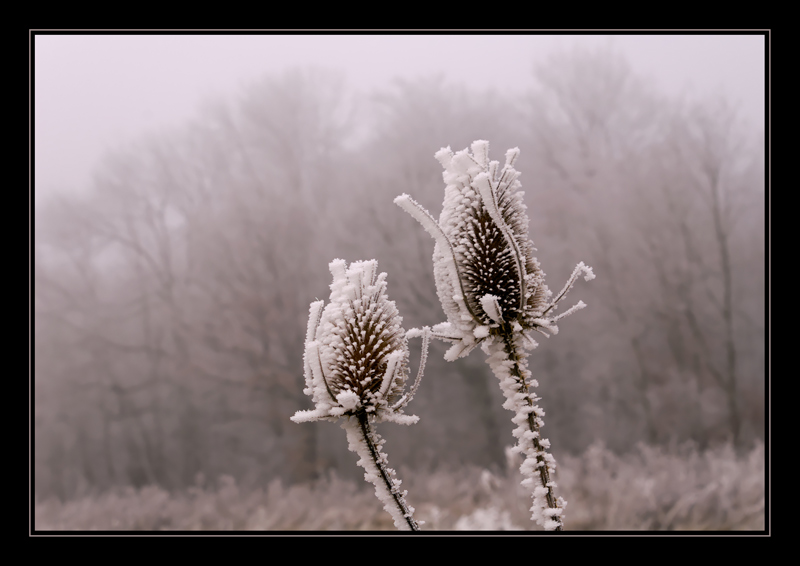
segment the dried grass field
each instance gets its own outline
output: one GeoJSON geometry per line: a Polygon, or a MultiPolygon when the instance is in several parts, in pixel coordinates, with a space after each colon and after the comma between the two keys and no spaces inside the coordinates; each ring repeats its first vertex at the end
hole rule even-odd
{"type": "MultiPolygon", "coordinates": [[[[567,499],[565,531],[670,530],[696,531],[759,530],[765,529],[765,450],[760,443],[749,451],[737,454],[729,444],[702,451],[688,444],[668,449],[640,445],[636,451],[620,456],[596,444],[578,457],[561,457],[556,479],[560,493],[567,499]]],[[[230,476],[221,477],[212,485],[200,485],[174,494],[155,486],[88,495],[65,503],[52,499],[37,502],[34,509],[36,530],[92,530],[271,531],[348,531],[395,530],[390,516],[381,507],[370,486],[330,476],[311,484],[286,486],[275,480],[263,489],[243,490],[230,476]]],[[[408,499],[423,530],[485,531],[534,530],[536,526],[528,519],[529,496],[520,485],[518,472],[495,473],[477,468],[465,468],[455,472],[414,473],[410,470],[399,470],[409,492],[408,499]]]]}

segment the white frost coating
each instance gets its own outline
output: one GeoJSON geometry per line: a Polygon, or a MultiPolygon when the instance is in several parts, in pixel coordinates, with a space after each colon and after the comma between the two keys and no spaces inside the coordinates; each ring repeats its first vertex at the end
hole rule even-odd
{"type": "Polygon", "coordinates": [[[393,202],[399,206],[419,222],[422,226],[435,240],[439,244],[445,249],[450,249],[450,244],[446,236],[429,212],[407,194],[404,194],[395,198],[393,202]]]}
{"type": "Polygon", "coordinates": [[[453,158],[453,154],[449,146],[441,149],[435,153],[435,157],[445,169],[448,169],[453,158]]]}
{"type": "Polygon", "coordinates": [[[487,326],[477,326],[473,332],[476,338],[480,339],[488,337],[490,334],[490,328],[487,326]]]}
{"type": "Polygon", "coordinates": [[[586,304],[582,301],[578,300],[580,301],[572,307],[567,310],[554,318],[553,317],[553,322],[556,322],[561,319],[572,314],[578,310],[586,307],[586,304]]]}
{"type": "Polygon", "coordinates": [[[395,471],[386,464],[388,456],[380,450],[384,440],[373,430],[368,430],[369,440],[376,449],[377,460],[383,464],[384,470],[392,487],[387,486],[379,468],[374,459],[360,425],[356,419],[348,419],[341,422],[341,427],[346,431],[348,443],[348,449],[359,456],[357,464],[365,470],[365,480],[374,485],[377,498],[381,501],[385,510],[391,515],[395,526],[399,530],[411,530],[409,520],[416,524],[412,516],[414,508],[407,505],[405,501],[406,491],[399,491],[400,482],[396,477],[395,471]],[[402,511],[403,506],[408,510],[408,518],[402,511]]]}
{"type": "Polygon", "coordinates": [[[348,266],[343,259],[335,259],[328,265],[333,278],[329,303],[326,307],[321,300],[310,304],[304,354],[305,386],[303,391],[313,399],[315,409],[296,412],[290,420],[300,423],[322,420],[336,421],[343,417],[342,427],[346,430],[350,449],[360,456],[358,464],[366,470],[365,479],[375,485],[376,493],[399,529],[419,530],[412,516],[414,510],[405,503],[405,493],[399,490],[400,483],[381,449],[383,441],[374,429],[374,423],[387,421],[407,425],[417,422],[419,417],[404,414],[402,408],[413,398],[423,374],[431,331],[429,327],[405,332],[395,304],[386,295],[386,273],[377,274],[376,260],[353,262],[348,266]],[[410,391],[405,391],[408,378],[408,336],[423,338],[419,372],[410,391]]]}
{"type": "Polygon", "coordinates": [[[449,167],[449,172],[459,176],[468,174],[472,170],[474,166],[478,165],[476,162],[466,149],[461,151],[456,152],[452,159],[450,169],[449,167]]]}
{"type": "MultiPolygon", "coordinates": [[[[522,484],[531,489],[533,504],[531,508],[533,521],[540,525],[546,530],[554,530],[563,524],[563,508],[567,503],[558,497],[559,508],[555,510],[549,507],[547,496],[554,497],[548,488],[542,484],[540,468],[547,465],[547,473],[550,478],[556,466],[553,458],[546,450],[550,442],[541,438],[539,433],[530,429],[529,415],[543,415],[541,408],[536,405],[537,397],[531,390],[533,385],[525,357],[516,357],[516,361],[511,360],[504,344],[498,341],[487,346],[487,362],[499,381],[506,400],[503,407],[514,412],[512,420],[518,427],[511,433],[518,441],[511,451],[521,453],[526,457],[520,466],[520,471],[524,478],[522,484]],[[520,374],[529,387],[524,387],[515,373],[520,374]]],[[[519,349],[523,339],[521,334],[517,334],[513,344],[519,349]]],[[[538,426],[542,425],[540,417],[535,416],[538,426]]]]}
{"type": "MultiPolygon", "coordinates": [[[[434,220],[430,213],[415,201],[406,193],[394,199],[395,203],[417,220],[434,239],[436,243],[434,251],[434,269],[439,297],[448,314],[448,318],[452,320],[471,321],[473,317],[464,302],[460,279],[452,246],[441,226],[434,220]]],[[[455,328],[464,328],[463,322],[455,328]]]]}
{"type": "MultiPolygon", "coordinates": [[[[548,306],[542,315],[546,315],[557,306],[560,301],[564,299],[567,294],[574,284],[581,273],[585,274],[584,279],[588,282],[595,278],[592,268],[587,266],[583,262],[579,262],[565,285],[553,301],[548,306]]],[[[552,319],[554,322],[586,306],[581,300],[579,303],[560,315],[552,319]]]]}
{"type": "Polygon", "coordinates": [[[465,357],[478,345],[478,341],[468,344],[463,341],[459,341],[448,349],[443,357],[447,361],[454,361],[460,358],[465,357]]]}
{"type": "Polygon", "coordinates": [[[471,145],[473,156],[477,164],[481,166],[482,168],[487,166],[488,160],[488,152],[489,142],[485,140],[475,140],[471,145]]]}
{"type": "Polygon", "coordinates": [[[543,271],[533,253],[536,249],[528,234],[528,219],[519,180],[520,173],[513,168],[520,153],[518,148],[508,149],[502,169],[498,161],[488,161],[488,141],[477,140],[467,149],[453,153],[449,146],[434,154],[442,166],[445,185],[443,205],[438,222],[407,195],[402,195],[394,201],[419,221],[435,241],[433,256],[435,283],[446,321],[432,327],[431,336],[452,343],[445,355],[446,360],[453,361],[466,356],[478,345],[488,354],[487,361],[498,378],[506,398],[503,407],[514,412],[512,420],[518,427],[512,433],[519,440],[515,449],[527,456],[521,467],[525,477],[523,484],[530,488],[533,496],[533,519],[547,529],[560,528],[565,500],[555,497],[550,474],[555,468],[555,461],[547,451],[550,442],[540,436],[544,412],[537,404],[538,398],[531,389],[538,385],[527,369],[527,352],[538,346],[530,334],[535,331],[547,336],[558,333],[557,321],[585,306],[582,301],[558,316],[553,313],[582,272],[586,281],[595,278],[591,268],[580,262],[564,288],[555,298],[545,283],[543,271]]]}
{"type": "Polygon", "coordinates": [[[409,339],[420,337],[422,337],[424,333],[424,329],[422,328],[412,328],[406,331],[406,338],[409,339]]]}
{"type": "Polygon", "coordinates": [[[506,159],[504,168],[511,168],[519,155],[520,151],[518,147],[508,149],[505,155],[506,159]]]}
{"type": "Polygon", "coordinates": [[[554,321],[550,319],[546,318],[536,318],[531,321],[537,325],[537,330],[547,336],[547,334],[541,331],[544,329],[548,331],[554,335],[558,333],[558,328],[554,321]]]}
{"type": "MultiPolygon", "coordinates": [[[[480,326],[510,324],[515,332],[536,330],[546,335],[559,331],[550,312],[564,296],[564,291],[553,301],[538,262],[532,253],[535,249],[528,235],[528,220],[518,179],[521,174],[513,168],[519,154],[519,148],[508,149],[502,170],[497,161],[489,161],[488,144],[485,140],[476,140],[469,148],[454,153],[447,146],[434,154],[444,168],[443,177],[446,184],[443,206],[438,222],[407,194],[400,195],[394,202],[413,216],[434,239],[434,274],[438,296],[449,325],[445,334],[434,327],[432,336],[454,343],[445,356],[447,360],[455,360],[468,354],[474,347],[475,336],[485,341],[489,337],[479,330],[476,336],[475,329],[480,326]],[[475,283],[487,269],[495,269],[495,273],[504,273],[503,278],[480,284],[475,283]],[[494,233],[500,235],[501,245],[490,250],[483,245],[484,239],[494,233]],[[494,302],[484,299],[487,295],[497,297],[494,302]],[[486,226],[486,214],[492,225],[486,226]]],[[[579,267],[589,281],[594,274],[582,262],[579,267]]],[[[575,282],[573,277],[566,290],[575,282]]],[[[572,313],[574,308],[558,318],[572,313]]]]}
{"type": "Polygon", "coordinates": [[[443,341],[454,342],[458,342],[460,338],[457,332],[448,321],[433,326],[431,330],[432,336],[443,341]]]}
{"type": "MultiPolygon", "coordinates": [[[[316,301],[310,304],[304,356],[305,384],[304,393],[310,396],[315,404],[312,411],[301,411],[290,418],[296,422],[307,422],[313,420],[332,420],[364,410],[377,422],[384,420],[406,424],[416,423],[416,417],[403,415],[402,409],[412,398],[422,374],[421,369],[411,393],[403,393],[409,376],[408,362],[409,356],[408,343],[396,305],[386,296],[386,273],[377,274],[376,260],[354,262],[349,265],[342,259],[334,259],[329,265],[332,276],[330,303],[324,307],[324,301],[316,301]]],[[[430,329],[420,331],[423,336],[423,349],[427,348],[430,329]]],[[[423,365],[427,353],[423,352],[423,365]]]]}
{"type": "Polygon", "coordinates": [[[315,337],[316,329],[318,325],[324,305],[324,301],[320,300],[311,303],[309,310],[309,319],[306,336],[306,343],[311,342],[315,337]]]}
{"type": "Polygon", "coordinates": [[[338,300],[339,298],[338,290],[347,279],[346,274],[346,261],[338,258],[329,263],[329,269],[333,276],[333,282],[331,286],[332,291],[331,300],[338,300]]]}
{"type": "MultiPolygon", "coordinates": [[[[499,297],[490,294],[486,294],[479,300],[484,311],[492,321],[499,324],[503,324],[502,309],[499,303],[499,297]]],[[[515,320],[515,324],[519,325],[515,320]]]]}
{"type": "Polygon", "coordinates": [[[387,361],[388,361],[384,379],[379,392],[382,398],[386,396],[389,388],[393,383],[395,379],[395,375],[399,368],[403,360],[405,352],[401,350],[395,350],[386,357],[387,361]]]}
{"type": "Polygon", "coordinates": [[[343,410],[347,411],[352,411],[360,406],[360,400],[357,394],[353,391],[348,390],[342,392],[337,395],[336,399],[343,410]]]}
{"type": "MultiPolygon", "coordinates": [[[[395,202],[419,221],[435,241],[433,260],[437,292],[449,325],[446,335],[434,328],[433,336],[452,342],[462,341],[461,345],[455,344],[445,356],[452,361],[467,354],[474,348],[474,328],[501,320],[502,311],[499,301],[491,315],[479,306],[481,297],[465,295],[464,276],[459,265],[470,252],[460,242],[471,233],[476,214],[486,210],[505,238],[505,245],[513,259],[516,272],[516,281],[524,287],[518,295],[520,303],[527,299],[524,289],[526,283],[524,262],[513,232],[505,223],[495,201],[497,197],[491,191],[500,190],[512,196],[518,187],[517,172],[507,168],[503,170],[503,182],[491,187],[490,177],[497,174],[497,162],[488,160],[488,141],[476,140],[471,146],[472,153],[467,149],[454,153],[448,148],[443,148],[434,155],[444,168],[443,178],[446,182],[444,205],[437,224],[431,215],[405,194],[396,198],[395,202]]],[[[527,217],[520,217],[520,222],[527,223],[527,217]]],[[[471,265],[464,265],[464,269],[472,269],[471,265]]],[[[511,211],[511,216],[516,218],[516,212],[511,211]]]]}
{"type": "Polygon", "coordinates": [[[431,328],[426,326],[421,329],[410,329],[406,334],[406,338],[421,337],[422,339],[421,353],[419,367],[416,379],[409,392],[405,393],[397,403],[391,409],[396,410],[403,407],[415,396],[423,375],[426,362],[429,344],[432,333],[431,328]]]}
{"type": "MultiPolygon", "coordinates": [[[[317,301],[310,304],[309,311],[309,319],[308,323],[305,344],[311,343],[314,339],[317,327],[318,327],[322,311],[324,305],[324,301],[317,301]]],[[[304,370],[305,386],[304,393],[310,396],[314,385],[313,375],[311,369],[308,353],[304,353],[304,370]]]]}

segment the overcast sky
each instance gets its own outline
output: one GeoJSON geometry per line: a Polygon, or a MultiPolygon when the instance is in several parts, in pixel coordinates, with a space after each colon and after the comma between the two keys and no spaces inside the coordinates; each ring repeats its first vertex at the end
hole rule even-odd
{"type": "Polygon", "coordinates": [[[533,86],[532,65],[560,48],[609,44],[625,55],[636,71],[651,78],[663,91],[701,96],[721,94],[739,105],[743,115],[757,124],[764,121],[764,36],[755,35],[416,35],[375,35],[229,35],[38,35],[35,39],[34,78],[36,195],[40,196],[56,190],[74,190],[88,185],[92,171],[104,150],[153,130],[178,126],[196,113],[204,99],[233,96],[249,81],[296,66],[314,65],[343,71],[349,89],[367,93],[398,77],[412,78],[442,72],[450,80],[472,85],[489,74],[498,90],[520,93],[533,86]]]}

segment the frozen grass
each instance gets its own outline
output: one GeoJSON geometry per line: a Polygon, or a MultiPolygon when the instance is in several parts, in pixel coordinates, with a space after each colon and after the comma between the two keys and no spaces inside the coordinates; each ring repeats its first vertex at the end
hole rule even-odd
{"type": "MultiPolygon", "coordinates": [[[[742,455],[737,455],[729,445],[701,452],[688,445],[671,449],[641,446],[636,452],[619,457],[597,444],[578,457],[560,456],[556,477],[560,490],[569,496],[565,530],[764,530],[765,494],[763,444],[742,455]]],[[[392,520],[367,486],[330,476],[311,485],[284,486],[276,480],[264,490],[241,491],[230,477],[222,477],[214,488],[193,488],[173,495],[158,487],[122,490],[62,503],[51,499],[35,504],[36,529],[41,530],[351,530],[395,530],[392,520]]],[[[522,494],[517,471],[501,476],[474,467],[453,472],[417,473],[401,470],[415,496],[416,518],[424,522],[421,530],[530,530],[527,492],[522,494]]]]}

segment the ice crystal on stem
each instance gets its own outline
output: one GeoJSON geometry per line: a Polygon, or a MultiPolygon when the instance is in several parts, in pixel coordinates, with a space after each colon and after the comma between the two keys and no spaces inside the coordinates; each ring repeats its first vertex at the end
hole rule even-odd
{"type": "Polygon", "coordinates": [[[348,267],[344,260],[336,259],[329,264],[333,279],[329,304],[324,307],[324,300],[311,303],[305,345],[304,361],[306,386],[303,392],[312,397],[315,407],[311,410],[297,412],[290,420],[299,423],[320,420],[337,421],[343,417],[341,425],[346,431],[350,450],[361,456],[357,463],[366,470],[365,479],[375,485],[376,494],[392,517],[398,529],[418,530],[418,524],[413,518],[413,509],[405,501],[406,492],[399,489],[400,482],[382,450],[383,441],[374,428],[374,423],[388,421],[406,425],[416,423],[419,417],[404,414],[403,409],[413,397],[423,373],[430,331],[427,327],[405,332],[395,303],[386,296],[386,273],[378,274],[376,260],[354,262],[348,267]],[[421,336],[423,344],[419,371],[410,390],[405,391],[409,375],[409,357],[408,338],[421,336]]]}
{"type": "Polygon", "coordinates": [[[436,287],[447,321],[433,327],[433,336],[453,344],[444,357],[450,361],[466,356],[479,344],[487,354],[487,362],[500,381],[506,400],[504,407],[514,412],[516,447],[527,457],[520,469],[526,478],[523,483],[531,488],[533,498],[532,519],[548,530],[561,530],[564,526],[562,512],[566,502],[554,496],[554,484],[550,478],[556,462],[547,451],[550,443],[540,435],[544,413],[537,405],[538,397],[530,390],[537,385],[527,368],[527,351],[538,345],[531,335],[534,331],[549,336],[558,332],[557,321],[585,306],[582,300],[559,316],[554,312],[582,272],[587,281],[595,278],[592,269],[580,262],[561,291],[554,299],[544,280],[544,275],[534,254],[535,248],[528,236],[528,219],[514,163],[519,155],[518,148],[507,150],[502,169],[497,161],[488,161],[488,142],[478,139],[467,149],[454,153],[447,147],[434,154],[445,169],[443,176],[446,185],[443,209],[438,222],[406,193],[393,201],[414,217],[435,240],[433,258],[436,287]]]}

